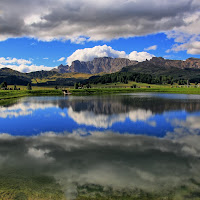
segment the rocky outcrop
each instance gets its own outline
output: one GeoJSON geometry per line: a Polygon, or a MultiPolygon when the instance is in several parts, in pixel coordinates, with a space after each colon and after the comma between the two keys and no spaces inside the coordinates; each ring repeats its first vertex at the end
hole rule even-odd
{"type": "Polygon", "coordinates": [[[165,59],[161,57],[154,57],[149,61],[145,61],[148,62],[149,62],[155,65],[156,66],[162,66],[167,68],[172,67],[180,68],[183,69],[187,68],[200,69],[200,59],[196,58],[189,58],[185,61],[179,60],[173,60],[165,59]]]}
{"type": "Polygon", "coordinates": [[[69,66],[67,65],[61,65],[63,64],[60,65],[56,68],[55,68],[51,70],[59,73],[68,73],[69,71],[69,66]]]}
{"type": "Polygon", "coordinates": [[[106,73],[111,73],[116,72],[122,69],[123,67],[137,64],[138,63],[137,61],[133,61],[125,58],[117,58],[103,57],[101,58],[95,58],[93,61],[83,62],[77,60],[72,62],[72,64],[71,66],[65,65],[67,66],[62,65],[58,66],[58,68],[53,70],[61,73],[76,72],[81,73],[85,73],[94,74],[103,72],[106,73]]]}

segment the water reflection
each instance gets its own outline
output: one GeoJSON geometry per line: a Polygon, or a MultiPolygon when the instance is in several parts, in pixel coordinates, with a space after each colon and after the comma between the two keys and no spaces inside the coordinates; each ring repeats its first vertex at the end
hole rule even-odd
{"type": "Polygon", "coordinates": [[[31,137],[16,137],[6,134],[0,135],[0,165],[8,168],[12,166],[23,169],[33,170],[37,173],[52,176],[60,183],[62,188],[68,197],[73,199],[77,194],[74,190],[77,189],[77,185],[93,184],[100,185],[104,187],[121,188],[131,189],[135,188],[139,188],[146,191],[165,191],[185,185],[193,187],[195,185],[189,180],[193,178],[197,181],[200,181],[199,176],[200,162],[199,157],[200,149],[199,145],[200,139],[198,135],[193,136],[189,135],[173,140],[145,136],[123,135],[111,132],[91,132],[89,136],[82,137],[87,133],[81,130],[71,133],[55,133],[51,132],[31,137]],[[73,187],[73,198],[70,191],[73,187]]]}
{"type": "MultiPolygon", "coordinates": [[[[104,195],[105,191],[112,196],[110,192],[112,187],[114,199],[120,199],[115,196],[119,190],[133,198],[134,195],[144,195],[143,191],[157,194],[150,199],[159,199],[159,195],[164,195],[162,198],[181,199],[187,198],[200,197],[200,175],[200,100],[199,96],[185,95],[130,94],[128,95],[121,95],[97,97],[39,97],[23,98],[12,104],[0,107],[0,190],[2,186],[2,173],[6,175],[6,181],[10,175],[10,171],[20,171],[17,179],[31,175],[54,177],[60,188],[68,199],[76,199],[83,195],[90,199],[95,196],[94,192],[88,197],[84,192],[98,187],[97,195],[104,195]]],[[[51,194],[45,199],[57,199],[51,194]]],[[[39,188],[46,184],[42,179],[42,183],[39,188]]],[[[15,173],[11,182],[17,178],[15,173]]],[[[25,191],[24,195],[28,195],[25,191]]]]}
{"type": "Polygon", "coordinates": [[[77,124],[83,124],[89,126],[94,126],[98,128],[105,128],[112,127],[113,124],[119,122],[125,122],[125,121],[127,118],[134,122],[141,121],[147,121],[151,116],[152,118],[153,114],[150,110],[144,110],[140,109],[128,112],[128,113],[113,114],[109,115],[103,114],[98,114],[98,115],[92,112],[86,111],[77,112],[73,111],[72,107],[71,106],[68,110],[68,116],[74,120],[77,124]]]}
{"type": "Polygon", "coordinates": [[[200,100],[199,96],[191,95],[141,94],[131,94],[127,95],[102,96],[72,97],[35,97],[23,98],[12,104],[0,108],[0,124],[5,125],[0,128],[0,133],[7,133],[17,135],[34,135],[49,131],[60,132],[71,132],[78,129],[83,129],[87,131],[101,131],[110,130],[122,133],[153,135],[159,137],[164,137],[169,132],[173,132],[176,127],[175,123],[177,119],[189,123],[189,119],[198,120],[198,116],[200,116],[200,100]],[[14,126],[10,126],[11,123],[14,126]]]}
{"type": "Polygon", "coordinates": [[[32,115],[35,110],[44,109],[42,110],[49,108],[55,107],[55,105],[50,103],[43,104],[41,103],[23,102],[17,101],[19,102],[13,105],[9,105],[8,107],[3,107],[3,105],[0,109],[0,118],[16,118],[21,116],[25,116],[32,115]]]}

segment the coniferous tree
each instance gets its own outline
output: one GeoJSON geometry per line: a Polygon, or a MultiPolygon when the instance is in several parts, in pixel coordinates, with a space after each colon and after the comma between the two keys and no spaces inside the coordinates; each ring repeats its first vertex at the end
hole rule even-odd
{"type": "Polygon", "coordinates": [[[5,81],[1,83],[0,88],[1,89],[2,88],[3,89],[7,89],[7,82],[5,81]]]}
{"type": "Polygon", "coordinates": [[[75,83],[74,88],[77,89],[78,89],[79,85],[78,87],[78,83],[75,83]]]}
{"type": "Polygon", "coordinates": [[[32,88],[31,83],[28,83],[27,86],[27,90],[32,90],[32,88]]]}

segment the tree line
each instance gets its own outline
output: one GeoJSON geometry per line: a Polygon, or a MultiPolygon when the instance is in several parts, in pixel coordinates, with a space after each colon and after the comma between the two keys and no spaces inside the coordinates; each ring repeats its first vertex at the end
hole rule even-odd
{"type": "MultiPolygon", "coordinates": [[[[10,87],[9,89],[7,82],[5,81],[1,83],[0,86],[0,90],[20,90],[20,87],[19,89],[15,83],[13,88],[10,87]]],[[[31,83],[28,83],[27,86],[27,90],[32,90],[32,86],[31,83]]]]}
{"type": "Polygon", "coordinates": [[[96,76],[91,77],[82,83],[84,83],[84,84],[88,83],[93,84],[99,84],[114,83],[119,82],[127,84],[129,80],[130,81],[133,81],[139,83],[158,84],[169,84],[173,85],[174,83],[178,83],[179,85],[183,85],[187,84],[187,80],[180,79],[180,80],[175,79],[171,76],[154,76],[150,74],[146,74],[133,72],[115,72],[117,73],[108,74],[101,76],[96,76]]]}

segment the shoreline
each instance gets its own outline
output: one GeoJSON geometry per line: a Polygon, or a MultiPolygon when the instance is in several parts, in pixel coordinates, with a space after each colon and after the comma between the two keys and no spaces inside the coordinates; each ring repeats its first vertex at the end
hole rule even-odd
{"type": "Polygon", "coordinates": [[[71,89],[69,90],[72,95],[83,95],[108,94],[126,93],[142,93],[146,92],[161,93],[166,93],[183,94],[193,94],[200,95],[200,88],[92,88],[90,89],[71,89]]]}
{"type": "Polygon", "coordinates": [[[0,91],[0,102],[3,101],[17,98],[29,96],[48,96],[61,95],[64,93],[60,90],[50,90],[46,89],[48,90],[16,90],[18,91],[12,90],[7,90],[3,91],[5,90],[0,91]]]}
{"type": "MultiPolygon", "coordinates": [[[[163,93],[184,94],[193,94],[200,95],[200,88],[91,88],[89,89],[68,89],[71,96],[72,95],[100,95],[107,94],[128,93],[143,93],[148,92],[159,93],[163,93]]],[[[59,96],[63,95],[63,94],[62,90],[57,89],[59,90],[45,89],[47,90],[42,89],[39,89],[35,90],[21,90],[17,91],[13,90],[5,90],[0,91],[0,103],[2,103],[5,101],[22,97],[31,96],[59,96]]]]}

